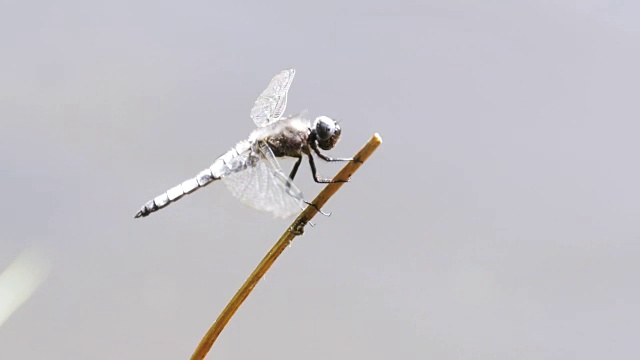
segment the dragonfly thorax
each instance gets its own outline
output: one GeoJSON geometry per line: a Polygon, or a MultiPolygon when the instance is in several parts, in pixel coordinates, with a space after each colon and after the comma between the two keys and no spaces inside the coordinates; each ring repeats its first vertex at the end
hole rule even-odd
{"type": "Polygon", "coordinates": [[[341,129],[338,123],[332,119],[326,116],[320,116],[316,118],[312,131],[315,135],[319,147],[324,150],[330,150],[335,146],[339,139],[341,133],[341,129]]]}

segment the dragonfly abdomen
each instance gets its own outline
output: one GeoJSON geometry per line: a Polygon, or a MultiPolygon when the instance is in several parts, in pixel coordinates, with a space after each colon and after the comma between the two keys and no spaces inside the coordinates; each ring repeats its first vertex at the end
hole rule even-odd
{"type": "Polygon", "coordinates": [[[207,185],[233,172],[244,170],[248,165],[245,157],[239,155],[251,151],[251,147],[249,142],[244,141],[239,143],[234,147],[218,158],[210,167],[203,170],[194,177],[184,181],[149,201],[136,213],[135,218],[144,217],[167,206],[171,203],[176,201],[185,195],[193,192],[198,189],[207,185]]]}

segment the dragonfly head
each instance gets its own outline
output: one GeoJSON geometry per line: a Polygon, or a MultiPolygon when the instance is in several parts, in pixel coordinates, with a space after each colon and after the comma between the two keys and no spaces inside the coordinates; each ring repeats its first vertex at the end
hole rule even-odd
{"type": "Polygon", "coordinates": [[[339,139],[341,133],[341,129],[338,123],[332,119],[326,116],[320,116],[316,118],[314,125],[314,130],[319,147],[324,150],[330,150],[335,146],[339,139]]]}

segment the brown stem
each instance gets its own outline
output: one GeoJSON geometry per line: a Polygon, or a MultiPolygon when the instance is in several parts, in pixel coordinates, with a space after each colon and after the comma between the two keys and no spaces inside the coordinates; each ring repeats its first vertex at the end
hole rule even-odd
{"type": "MultiPolygon", "coordinates": [[[[346,182],[335,182],[327,185],[312,202],[315,206],[307,206],[284,233],[259,264],[224,309],[202,339],[191,357],[192,360],[198,359],[204,359],[215,341],[223,329],[240,306],[278,257],[293,240],[295,236],[302,235],[305,225],[313,218],[334,193],[346,182]]],[[[334,178],[334,180],[348,180],[382,142],[380,136],[376,133],[353,158],[354,160],[347,163],[334,178]]]]}

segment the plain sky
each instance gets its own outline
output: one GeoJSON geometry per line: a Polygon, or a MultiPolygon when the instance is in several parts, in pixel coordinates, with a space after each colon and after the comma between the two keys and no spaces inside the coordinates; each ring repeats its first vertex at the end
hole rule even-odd
{"type": "MultiPolygon", "coordinates": [[[[252,359],[619,359],[637,357],[640,316],[640,221],[639,113],[640,5],[632,1],[339,1],[284,1],[245,2],[87,1],[0,2],[0,242],[0,272],[24,252],[37,252],[49,275],[30,298],[0,326],[0,359],[187,359],[216,316],[289,223],[243,206],[218,182],[149,217],[133,220],[133,215],[145,201],[200,171],[251,131],[250,107],[275,73],[292,66],[298,70],[289,94],[288,115],[307,109],[312,116],[326,115],[342,120],[343,137],[330,155],[349,157],[377,131],[384,144],[325,207],[333,216],[321,218],[289,247],[224,330],[209,358],[252,359]]],[[[296,181],[310,199],[321,189],[303,165],[296,181]]],[[[321,176],[332,176],[340,165],[319,163],[321,176]]]]}

